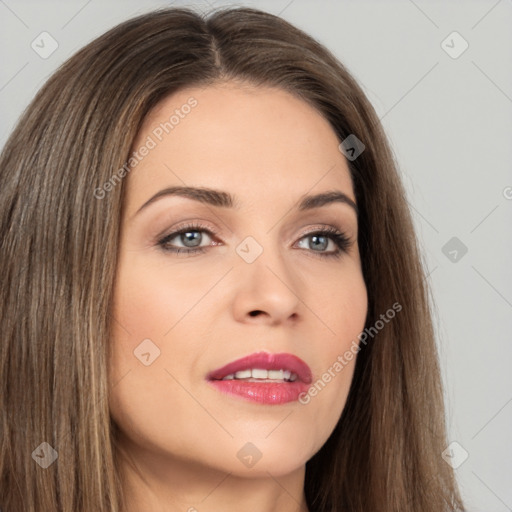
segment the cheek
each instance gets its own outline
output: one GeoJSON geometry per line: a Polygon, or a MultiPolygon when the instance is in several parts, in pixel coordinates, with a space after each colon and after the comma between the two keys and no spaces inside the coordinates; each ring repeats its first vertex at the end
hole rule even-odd
{"type": "Polygon", "coordinates": [[[177,323],[189,313],[200,300],[211,286],[212,275],[207,270],[198,272],[196,268],[187,268],[187,264],[168,265],[164,259],[153,259],[148,256],[130,253],[119,265],[114,309],[116,318],[130,333],[132,338],[144,338],[154,336],[160,340],[169,333],[177,323]]]}
{"type": "Polygon", "coordinates": [[[118,280],[115,288],[109,374],[109,404],[111,416],[131,440],[148,448],[168,450],[170,454],[176,452],[185,431],[192,435],[191,416],[200,416],[202,412],[177,382],[183,382],[188,389],[186,369],[194,368],[196,355],[199,351],[192,347],[195,339],[186,337],[187,343],[180,343],[179,340],[185,339],[187,320],[186,314],[198,300],[193,300],[193,295],[182,274],[146,264],[141,266],[134,258],[123,262],[118,266],[118,280]],[[176,413],[176,411],[190,411],[189,415],[176,413]],[[173,275],[171,283],[168,275],[173,275]]]}
{"type": "Polygon", "coordinates": [[[154,396],[152,403],[156,400],[156,391],[168,392],[176,386],[166,370],[168,370],[181,381],[185,382],[190,376],[186,374],[187,369],[194,368],[197,357],[202,351],[197,345],[201,343],[201,336],[190,336],[190,320],[194,319],[194,328],[197,332],[202,330],[201,319],[194,308],[206,288],[202,279],[190,279],[188,272],[180,272],[178,265],[173,269],[161,264],[154,264],[136,253],[127,251],[127,255],[119,262],[114,298],[110,364],[111,371],[110,384],[114,387],[128,372],[132,390],[127,395],[131,393],[133,402],[138,401],[137,397],[154,396]]]}
{"type": "Polygon", "coordinates": [[[318,449],[331,433],[340,417],[344,408],[352,380],[359,346],[359,335],[364,329],[368,305],[367,289],[361,272],[355,266],[353,272],[346,272],[341,276],[326,283],[323,294],[318,291],[311,296],[311,308],[317,307],[315,312],[322,321],[319,325],[326,334],[320,338],[317,351],[319,364],[314,371],[314,380],[307,394],[301,400],[316,431],[314,437],[319,440],[318,449]]]}
{"type": "Polygon", "coordinates": [[[307,304],[313,313],[319,320],[318,325],[323,331],[321,337],[324,341],[322,349],[324,353],[323,362],[326,363],[325,357],[336,358],[340,352],[344,352],[354,339],[357,341],[357,337],[364,328],[368,307],[368,299],[366,286],[359,266],[353,261],[337,273],[332,273],[307,284],[309,290],[307,304]]]}

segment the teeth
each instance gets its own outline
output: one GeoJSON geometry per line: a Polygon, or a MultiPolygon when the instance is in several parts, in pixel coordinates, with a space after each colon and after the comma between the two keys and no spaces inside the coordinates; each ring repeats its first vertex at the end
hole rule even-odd
{"type": "Polygon", "coordinates": [[[268,374],[270,373],[266,370],[262,369],[252,369],[251,374],[252,372],[252,378],[259,379],[265,379],[270,378],[268,374]]]}
{"type": "Polygon", "coordinates": [[[235,378],[238,379],[250,378],[251,376],[251,370],[242,370],[244,371],[239,371],[235,373],[235,378]]]}
{"type": "Polygon", "coordinates": [[[261,369],[255,368],[257,369],[248,369],[237,372],[233,374],[226,375],[222,380],[247,379],[270,380],[277,381],[281,381],[281,380],[293,382],[297,380],[297,375],[287,370],[279,369],[281,370],[269,370],[261,369]]]}
{"type": "MultiPolygon", "coordinates": [[[[268,373],[268,377],[269,379],[282,380],[284,379],[284,371],[282,370],[269,370],[268,373]]],[[[253,377],[254,375],[254,370],[253,372],[253,377]]]]}

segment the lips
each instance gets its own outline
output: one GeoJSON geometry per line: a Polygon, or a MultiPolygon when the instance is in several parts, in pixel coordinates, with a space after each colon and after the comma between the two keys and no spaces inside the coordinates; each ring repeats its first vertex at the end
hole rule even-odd
{"type": "MultiPolygon", "coordinates": [[[[234,361],[218,369],[211,372],[207,377],[208,380],[221,380],[230,375],[249,370],[283,371],[287,371],[297,376],[299,380],[306,383],[310,383],[312,379],[311,371],[308,365],[299,358],[291,354],[284,353],[278,354],[272,354],[264,352],[259,352],[234,361]]],[[[261,378],[254,376],[252,378],[261,378]]]]}
{"type": "Polygon", "coordinates": [[[312,380],[312,375],[309,366],[299,358],[291,354],[284,353],[274,354],[263,352],[259,352],[237,360],[230,363],[209,373],[206,378],[208,383],[220,391],[232,395],[236,395],[244,399],[265,404],[280,404],[292,401],[298,400],[299,395],[307,390],[312,380]]]}

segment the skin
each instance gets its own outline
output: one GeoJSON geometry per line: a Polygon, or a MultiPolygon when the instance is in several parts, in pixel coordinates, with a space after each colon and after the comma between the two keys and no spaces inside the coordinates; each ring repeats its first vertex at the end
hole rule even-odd
{"type": "MultiPolygon", "coordinates": [[[[151,511],[307,511],[303,491],[306,462],[321,448],[335,427],[343,409],[353,374],[355,357],[307,404],[262,405],[218,392],[205,379],[208,372],[256,351],[285,352],[298,356],[311,367],[314,383],[345,352],[362,331],[367,311],[367,297],[357,241],[357,215],[349,205],[338,202],[300,213],[295,207],[301,196],[337,189],[356,201],[347,163],[338,146],[340,142],[327,121],[307,103],[279,89],[225,82],[203,88],[188,88],[164,99],[147,117],[133,148],[142,146],[154,129],[192,96],[199,102],[127,175],[118,267],[114,298],[109,404],[112,417],[120,429],[121,469],[127,501],[126,512],[151,511]],[[237,196],[240,210],[206,205],[186,197],[164,196],[138,212],[139,208],[162,188],[184,185],[219,189],[237,196]],[[188,255],[165,252],[157,243],[161,238],[186,226],[188,221],[198,222],[217,233],[212,236],[199,230],[205,252],[188,255]],[[328,245],[317,248],[308,234],[330,226],[344,232],[352,242],[339,259],[321,256],[337,249],[334,241],[327,237],[328,245]],[[249,235],[264,249],[253,263],[246,262],[235,249],[249,235]],[[147,367],[133,353],[144,339],[150,339],[161,352],[147,367]],[[245,466],[236,454],[249,441],[263,456],[252,468],[245,466]]],[[[176,235],[169,244],[186,249],[187,239],[176,235]]]]}

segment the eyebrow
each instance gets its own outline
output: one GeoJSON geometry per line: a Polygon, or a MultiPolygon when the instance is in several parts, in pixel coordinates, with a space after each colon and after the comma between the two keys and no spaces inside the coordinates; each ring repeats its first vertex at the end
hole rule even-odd
{"type": "MultiPolygon", "coordinates": [[[[135,214],[136,215],[141,211],[162,197],[173,196],[178,196],[187,198],[216,207],[240,209],[240,205],[236,198],[228,192],[202,187],[176,186],[163,189],[158,192],[143,204],[135,214]]],[[[356,203],[346,194],[338,190],[332,190],[321,193],[302,197],[297,207],[299,211],[303,211],[318,208],[333,203],[341,203],[346,204],[353,208],[357,216],[359,212],[356,203]]]]}

